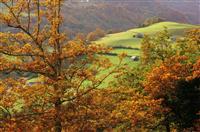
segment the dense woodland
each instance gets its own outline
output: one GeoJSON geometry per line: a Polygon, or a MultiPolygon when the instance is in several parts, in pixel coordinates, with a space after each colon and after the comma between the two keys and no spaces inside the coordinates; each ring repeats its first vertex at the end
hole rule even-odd
{"type": "Polygon", "coordinates": [[[5,31],[0,32],[0,131],[5,132],[20,132],[22,131],[33,132],[53,131],[58,132],[108,132],[112,131],[149,132],[159,131],[164,132],[188,132],[192,131],[196,132],[200,131],[200,28],[191,29],[175,40],[170,39],[173,38],[167,28],[165,28],[153,35],[145,34],[142,37],[140,59],[138,66],[127,65],[122,62],[127,58],[127,53],[118,54],[119,63],[113,64],[111,60],[104,55],[112,52],[113,48],[94,43],[94,41],[105,36],[106,32],[99,28],[91,32],[87,35],[79,33],[72,40],[62,28],[64,24],[62,23],[67,23],[62,15],[64,0],[0,0],[4,11],[0,11],[0,24],[7,26],[10,31],[5,31]],[[36,78],[40,81],[30,82],[29,78],[36,78]],[[103,85],[105,81],[108,85],[103,85]]]}

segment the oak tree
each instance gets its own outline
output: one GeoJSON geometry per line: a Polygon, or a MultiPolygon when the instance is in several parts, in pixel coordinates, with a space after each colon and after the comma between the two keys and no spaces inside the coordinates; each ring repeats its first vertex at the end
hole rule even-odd
{"type": "MultiPolygon", "coordinates": [[[[11,76],[1,80],[0,92],[1,96],[0,107],[2,113],[1,115],[0,128],[4,131],[14,131],[29,130],[38,131],[46,129],[59,132],[71,125],[69,122],[74,122],[73,120],[66,118],[70,113],[67,108],[72,107],[70,104],[79,99],[86,96],[89,93],[100,86],[101,84],[112,72],[105,75],[95,76],[101,71],[110,67],[108,60],[100,57],[96,58],[96,53],[103,52],[107,52],[107,48],[104,48],[97,45],[86,45],[80,40],[73,41],[75,40],[68,41],[66,36],[61,29],[63,19],[62,16],[62,0],[0,0],[0,4],[4,7],[4,11],[0,13],[0,20],[1,24],[7,25],[13,32],[0,32],[0,68],[1,76],[3,77],[7,74],[19,73],[15,77],[11,76]],[[30,75],[35,75],[35,81],[31,82],[29,79],[30,75]]],[[[76,109],[73,109],[72,113],[76,115],[76,109]]],[[[78,102],[76,107],[79,107],[78,102]]]]}

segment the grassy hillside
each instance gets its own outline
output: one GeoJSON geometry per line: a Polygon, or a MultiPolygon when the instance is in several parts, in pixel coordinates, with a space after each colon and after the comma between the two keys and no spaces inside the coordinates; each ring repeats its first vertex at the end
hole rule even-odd
{"type": "Polygon", "coordinates": [[[142,38],[136,38],[132,36],[139,33],[143,34],[152,35],[153,35],[158,32],[163,30],[165,26],[166,27],[172,35],[177,37],[178,36],[182,36],[185,32],[186,31],[193,28],[197,28],[200,26],[191,25],[187,24],[183,24],[172,22],[162,22],[160,23],[154,24],[150,26],[142,28],[131,29],[127,31],[114,34],[107,35],[106,37],[102,38],[95,42],[95,43],[104,45],[112,47],[122,47],[115,49],[111,52],[116,53],[120,53],[125,52],[129,55],[131,56],[134,55],[139,55],[139,51],[138,50],[130,49],[124,49],[123,47],[140,48],[140,44],[142,40],[142,38]]]}
{"type": "MultiPolygon", "coordinates": [[[[164,27],[167,27],[168,30],[172,36],[174,36],[178,37],[183,35],[186,31],[191,29],[194,28],[199,28],[199,26],[191,25],[187,24],[183,24],[172,22],[161,22],[147,27],[141,28],[131,29],[124,32],[117,33],[113,34],[110,34],[103,38],[102,38],[95,42],[97,44],[101,44],[105,46],[113,47],[112,53],[114,53],[117,55],[115,56],[106,55],[114,64],[118,64],[119,60],[117,54],[125,53],[129,56],[124,59],[123,63],[128,65],[132,67],[138,66],[139,65],[139,61],[133,61],[131,60],[131,56],[140,56],[140,46],[142,39],[143,38],[136,38],[132,36],[139,33],[143,34],[152,35],[153,35],[158,32],[164,30],[164,27]]],[[[113,79],[111,76],[106,83],[113,79]]]]}
{"type": "Polygon", "coordinates": [[[103,44],[109,46],[117,46],[128,47],[137,48],[141,46],[139,45],[142,39],[138,38],[133,38],[133,35],[139,33],[141,33],[151,35],[155,34],[155,33],[160,31],[164,29],[164,27],[167,27],[169,31],[172,35],[179,36],[180,34],[180,36],[187,30],[193,28],[197,28],[198,26],[191,25],[187,24],[183,24],[172,22],[161,22],[147,27],[141,28],[139,28],[128,30],[127,31],[114,34],[107,35],[107,36],[95,42],[98,44],[103,44]]]}

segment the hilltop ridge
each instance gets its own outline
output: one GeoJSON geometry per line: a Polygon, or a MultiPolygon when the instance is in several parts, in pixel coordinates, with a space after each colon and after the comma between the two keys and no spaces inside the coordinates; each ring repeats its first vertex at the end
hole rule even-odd
{"type": "Polygon", "coordinates": [[[64,3],[63,13],[66,23],[64,23],[64,27],[70,32],[74,33],[81,32],[87,33],[93,31],[97,27],[101,28],[105,30],[126,30],[130,28],[137,27],[142,23],[148,18],[155,17],[159,17],[164,19],[167,21],[173,21],[182,23],[199,24],[198,13],[198,4],[195,3],[183,3],[179,0],[179,3],[162,2],[155,0],[144,1],[120,0],[91,0],[88,2],[81,2],[81,0],[76,1],[68,2],[64,3]],[[191,5],[185,9],[186,4],[191,5]]]}

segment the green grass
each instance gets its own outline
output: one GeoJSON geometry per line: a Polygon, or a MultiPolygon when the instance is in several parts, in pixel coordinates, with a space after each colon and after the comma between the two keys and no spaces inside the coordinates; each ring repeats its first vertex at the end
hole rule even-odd
{"type": "MultiPolygon", "coordinates": [[[[162,22],[160,23],[154,24],[150,26],[142,28],[131,29],[123,32],[112,34],[107,35],[107,36],[96,41],[94,43],[103,45],[105,46],[114,47],[118,46],[122,48],[114,48],[111,52],[111,53],[122,54],[120,53],[125,53],[129,56],[140,56],[140,50],[128,49],[122,47],[140,48],[142,40],[142,38],[134,38],[133,35],[139,33],[145,34],[148,35],[153,35],[163,30],[166,26],[170,34],[172,34],[172,36],[181,36],[185,33],[184,32],[193,28],[199,28],[200,26],[191,25],[187,24],[183,24],[174,22],[162,22]]],[[[138,66],[140,62],[134,62],[129,58],[131,57],[126,57],[124,60],[123,64],[127,64],[129,66],[133,67],[138,66]]],[[[108,57],[113,64],[118,64],[119,61],[118,56],[113,56],[105,55],[105,57],[108,57]]],[[[106,82],[102,85],[105,86],[111,81],[113,81],[113,76],[111,76],[105,81],[106,82]]],[[[107,70],[108,73],[111,70],[107,70]]]]}
{"type": "Polygon", "coordinates": [[[140,56],[140,50],[126,49],[114,49],[110,52],[112,53],[121,54],[123,52],[124,52],[129,56],[140,56]]]}
{"type": "Polygon", "coordinates": [[[154,24],[150,26],[142,28],[131,29],[124,32],[117,33],[113,34],[110,34],[103,38],[102,38],[95,42],[95,43],[104,45],[109,46],[118,46],[131,47],[135,48],[140,47],[141,39],[137,38],[133,38],[133,35],[137,33],[141,33],[149,35],[152,35],[158,32],[163,30],[165,26],[166,27],[167,27],[170,33],[174,35],[182,35],[184,32],[185,31],[192,28],[196,28],[200,26],[191,25],[187,24],[183,24],[172,22],[162,22],[160,23],[154,24]]]}
{"type": "MultiPolygon", "coordinates": [[[[116,56],[102,55],[102,57],[106,57],[110,59],[111,63],[115,66],[113,66],[110,68],[106,70],[100,72],[99,75],[100,76],[109,74],[114,68],[116,68],[120,62],[120,61],[119,57],[116,56]]],[[[131,67],[136,67],[138,66],[140,62],[139,61],[137,62],[133,62],[129,57],[125,57],[122,61],[120,66],[127,65],[131,67]]],[[[103,83],[98,87],[102,88],[105,88],[116,79],[114,76],[119,73],[114,73],[112,74],[105,79],[103,83]]]]}
{"type": "MultiPolygon", "coordinates": [[[[107,35],[107,36],[96,41],[95,42],[96,44],[100,44],[106,46],[113,47],[118,46],[123,47],[140,48],[142,40],[142,38],[134,38],[133,35],[139,33],[150,35],[153,35],[158,32],[164,30],[164,27],[167,27],[168,30],[170,34],[171,34],[174,36],[182,36],[184,32],[190,29],[200,27],[198,26],[186,24],[182,24],[173,22],[162,22],[160,23],[154,24],[150,26],[142,28],[131,29],[124,32],[123,32],[112,34],[107,35]]],[[[133,56],[137,55],[138,56],[140,55],[140,51],[136,50],[129,49],[125,49],[121,48],[122,49],[115,49],[111,52],[114,53],[120,54],[124,52],[125,53],[129,56],[133,56]]],[[[112,56],[111,60],[115,60],[112,56]]],[[[107,57],[110,58],[110,56],[107,57]]]]}
{"type": "MultiPolygon", "coordinates": [[[[168,30],[170,34],[171,34],[174,36],[182,36],[184,32],[190,29],[195,28],[199,28],[200,26],[191,25],[187,24],[183,24],[174,22],[163,22],[155,24],[154,24],[150,26],[142,28],[131,29],[124,32],[123,32],[112,34],[107,35],[107,36],[96,41],[94,42],[97,44],[101,44],[105,46],[111,46],[109,47],[118,46],[125,47],[140,48],[140,44],[142,40],[142,38],[134,38],[133,35],[139,33],[150,35],[153,35],[158,32],[164,30],[164,27],[167,27],[168,30]]],[[[116,50],[116,48],[113,52],[121,53],[126,52],[130,56],[135,55],[139,55],[138,51],[136,50],[130,51],[132,50],[126,49],[122,49],[116,50]]]]}

